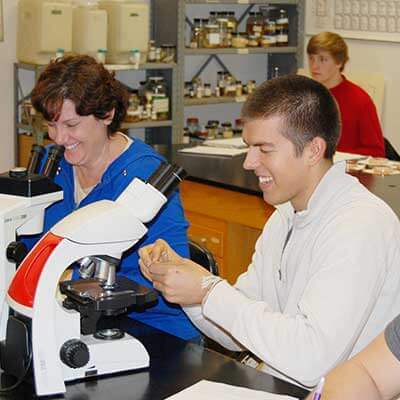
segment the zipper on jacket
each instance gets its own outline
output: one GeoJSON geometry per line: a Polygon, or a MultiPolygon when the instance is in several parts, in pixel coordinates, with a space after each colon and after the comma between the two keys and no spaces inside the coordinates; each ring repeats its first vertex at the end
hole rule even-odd
{"type": "Polygon", "coordinates": [[[281,256],[280,263],[278,271],[279,282],[280,280],[282,283],[282,262],[284,253],[288,243],[291,237],[293,230],[293,224],[292,226],[288,232],[283,246],[281,256]]]}

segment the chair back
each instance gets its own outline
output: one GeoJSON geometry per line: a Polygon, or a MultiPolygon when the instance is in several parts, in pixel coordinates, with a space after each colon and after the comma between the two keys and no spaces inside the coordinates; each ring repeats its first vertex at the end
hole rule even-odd
{"type": "Polygon", "coordinates": [[[201,245],[197,242],[190,239],[189,242],[190,259],[205,268],[213,274],[218,276],[218,267],[214,257],[212,253],[207,249],[201,245]]]}

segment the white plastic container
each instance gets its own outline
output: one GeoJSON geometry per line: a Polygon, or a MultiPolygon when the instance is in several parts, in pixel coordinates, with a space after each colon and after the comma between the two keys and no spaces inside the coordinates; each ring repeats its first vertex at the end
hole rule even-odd
{"type": "Polygon", "coordinates": [[[64,49],[65,53],[71,51],[72,47],[72,5],[70,0],[19,0],[18,7],[17,38],[17,59],[21,62],[40,64],[47,64],[55,55],[57,49],[64,49]]]}
{"type": "Polygon", "coordinates": [[[87,54],[95,58],[99,49],[106,50],[107,48],[107,10],[99,9],[98,5],[98,1],[88,0],[80,0],[75,2],[73,10],[72,49],[74,53],[83,54],[87,54]]]}
{"type": "Polygon", "coordinates": [[[128,64],[131,50],[137,48],[144,59],[147,52],[149,37],[150,10],[147,2],[136,0],[99,0],[99,7],[107,11],[108,17],[107,52],[107,63],[112,64],[128,64]]]}

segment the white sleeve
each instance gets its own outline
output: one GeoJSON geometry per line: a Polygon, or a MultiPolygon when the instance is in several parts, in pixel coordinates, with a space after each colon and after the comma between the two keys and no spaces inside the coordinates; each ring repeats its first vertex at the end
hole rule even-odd
{"type": "MultiPolygon", "coordinates": [[[[385,279],[388,262],[387,247],[388,243],[399,243],[398,224],[378,216],[372,217],[356,210],[349,210],[353,213],[351,217],[344,215],[330,223],[318,236],[313,254],[306,287],[298,304],[298,313],[291,315],[271,311],[269,305],[262,301],[252,299],[226,283],[219,283],[208,297],[203,307],[203,315],[226,332],[230,332],[233,338],[275,369],[307,385],[314,385],[320,376],[324,374],[338,363],[348,357],[377,300],[385,279]]],[[[370,213],[378,213],[375,207],[370,213]]]]}
{"type": "MultiPolygon", "coordinates": [[[[264,242],[275,235],[268,229],[273,218],[277,215],[271,217],[264,229],[263,233],[257,240],[254,253],[252,257],[252,261],[247,271],[240,275],[235,285],[236,290],[226,282],[219,283],[211,292],[218,291],[218,286],[224,285],[232,288],[234,293],[238,290],[244,294],[244,299],[261,299],[262,286],[262,278],[265,273],[263,270],[263,251],[268,245],[264,242]]],[[[190,306],[182,308],[197,328],[201,330],[206,335],[230,350],[237,351],[241,351],[247,348],[234,339],[230,333],[219,326],[215,323],[204,317],[200,306],[190,306]]],[[[226,307],[230,308],[230,299],[227,298],[226,307]]],[[[264,306],[268,307],[266,301],[264,306]]]]}

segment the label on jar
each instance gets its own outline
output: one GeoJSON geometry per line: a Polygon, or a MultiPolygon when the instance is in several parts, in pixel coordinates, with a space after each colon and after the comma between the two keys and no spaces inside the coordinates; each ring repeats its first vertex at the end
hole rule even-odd
{"type": "Polygon", "coordinates": [[[288,43],[288,35],[286,34],[278,34],[276,39],[277,43],[288,43]]]}
{"type": "Polygon", "coordinates": [[[169,112],[169,99],[167,98],[159,98],[155,97],[157,98],[153,98],[153,104],[152,102],[153,107],[153,111],[154,111],[157,113],[165,113],[169,112]]]}
{"type": "Polygon", "coordinates": [[[207,35],[208,41],[210,45],[219,45],[220,43],[220,34],[218,33],[208,33],[207,35]]]}
{"type": "Polygon", "coordinates": [[[261,44],[264,46],[271,46],[275,45],[277,41],[277,37],[274,35],[264,35],[261,41],[261,44]]]}

